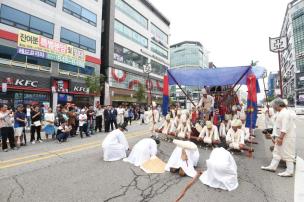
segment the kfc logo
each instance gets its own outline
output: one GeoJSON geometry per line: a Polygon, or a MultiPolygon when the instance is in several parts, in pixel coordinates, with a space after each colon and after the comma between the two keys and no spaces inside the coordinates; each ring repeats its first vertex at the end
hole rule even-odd
{"type": "Polygon", "coordinates": [[[27,80],[21,79],[16,79],[16,82],[15,80],[14,85],[19,86],[31,87],[36,88],[38,87],[38,81],[27,80]]]}
{"type": "Polygon", "coordinates": [[[69,87],[69,82],[66,80],[54,80],[53,82],[53,86],[54,86],[56,91],[59,92],[64,93],[68,93],[69,89],[68,91],[69,87]]]}
{"type": "Polygon", "coordinates": [[[84,92],[86,93],[90,90],[87,88],[78,86],[74,86],[74,91],[77,92],[84,92]]]}

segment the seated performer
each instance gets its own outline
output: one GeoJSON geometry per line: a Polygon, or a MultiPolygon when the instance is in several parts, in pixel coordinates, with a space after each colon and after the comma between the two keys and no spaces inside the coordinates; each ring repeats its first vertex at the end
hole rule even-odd
{"type": "Polygon", "coordinates": [[[227,133],[231,126],[231,122],[230,117],[227,113],[225,116],[225,120],[221,122],[219,132],[220,138],[225,138],[227,133]]]}
{"type": "Polygon", "coordinates": [[[181,112],[179,109],[176,114],[176,116],[173,121],[173,126],[175,131],[177,129],[181,121],[181,112]]]}
{"type": "Polygon", "coordinates": [[[186,116],[182,116],[181,119],[181,121],[176,131],[176,136],[183,139],[185,138],[190,139],[191,134],[192,130],[191,132],[191,126],[188,121],[186,116]]]}
{"type": "Polygon", "coordinates": [[[198,136],[198,141],[202,141],[207,144],[209,145],[218,144],[220,143],[219,137],[218,130],[217,126],[213,125],[211,121],[207,121],[206,124],[200,133],[199,138],[198,136]]]}
{"type": "Polygon", "coordinates": [[[245,126],[247,125],[245,124],[246,120],[246,114],[241,114],[240,116],[239,125],[239,129],[241,129],[244,133],[244,138],[245,142],[255,144],[257,144],[257,142],[253,140],[254,138],[255,137],[251,136],[251,133],[249,128],[245,126]]]}
{"type": "Polygon", "coordinates": [[[178,172],[180,176],[184,176],[186,175],[190,177],[194,177],[197,173],[194,167],[196,167],[199,160],[199,152],[197,146],[193,142],[187,141],[175,140],[172,142],[177,145],[173,152],[172,153],[166,165],[165,169],[166,171],[175,172],[173,173],[178,172]]]}
{"type": "Polygon", "coordinates": [[[118,129],[115,130],[108,134],[105,138],[102,144],[103,153],[104,159],[104,161],[116,161],[122,159],[126,157],[126,152],[129,148],[129,146],[126,138],[123,132],[128,130],[126,129],[127,123],[124,123],[119,125],[118,124],[118,129]]]}
{"type": "Polygon", "coordinates": [[[123,161],[128,162],[134,165],[135,166],[140,166],[147,161],[150,160],[151,157],[156,156],[157,152],[157,145],[161,142],[154,136],[150,138],[145,138],[136,143],[133,148],[128,158],[123,159],[123,161]]]}
{"type": "Polygon", "coordinates": [[[247,150],[251,152],[253,152],[253,149],[246,146],[244,140],[244,133],[240,128],[239,130],[239,125],[240,121],[236,120],[233,120],[231,126],[232,126],[228,131],[226,137],[226,142],[230,149],[239,150],[247,150]]]}
{"type": "Polygon", "coordinates": [[[236,189],[238,186],[237,170],[237,166],[233,157],[228,151],[223,148],[215,148],[211,153],[209,158],[206,162],[207,166],[207,170],[203,172],[202,176],[200,177],[200,181],[204,184],[214,188],[219,188],[225,190],[231,191],[236,189]]]}
{"type": "Polygon", "coordinates": [[[166,118],[165,116],[165,121],[163,123],[160,128],[156,129],[155,132],[161,133],[167,135],[168,135],[168,133],[172,132],[173,128],[173,122],[172,122],[169,114],[167,114],[166,118]]]}

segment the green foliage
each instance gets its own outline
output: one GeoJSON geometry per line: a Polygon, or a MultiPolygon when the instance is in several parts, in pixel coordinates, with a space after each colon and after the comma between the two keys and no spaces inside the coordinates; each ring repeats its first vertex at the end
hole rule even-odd
{"type": "Polygon", "coordinates": [[[96,96],[100,96],[101,92],[104,87],[105,76],[103,75],[96,75],[95,73],[91,76],[89,76],[85,78],[85,82],[88,89],[89,87],[89,92],[98,95],[96,96]]]}
{"type": "Polygon", "coordinates": [[[274,96],[268,96],[267,99],[268,104],[269,103],[273,101],[275,98],[274,96]]]}
{"type": "Polygon", "coordinates": [[[255,61],[251,60],[251,66],[257,66],[257,65],[259,61],[255,61]]]}
{"type": "Polygon", "coordinates": [[[137,102],[141,103],[145,98],[145,89],[143,85],[144,84],[139,83],[138,86],[138,87],[135,93],[135,97],[137,100],[137,102]]]}

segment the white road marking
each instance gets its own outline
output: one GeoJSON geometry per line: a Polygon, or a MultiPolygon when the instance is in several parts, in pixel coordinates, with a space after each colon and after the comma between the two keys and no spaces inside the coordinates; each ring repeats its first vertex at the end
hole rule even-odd
{"type": "Polygon", "coordinates": [[[303,190],[304,184],[304,160],[298,156],[296,162],[295,182],[294,193],[294,202],[303,202],[304,200],[304,188],[303,190]]]}

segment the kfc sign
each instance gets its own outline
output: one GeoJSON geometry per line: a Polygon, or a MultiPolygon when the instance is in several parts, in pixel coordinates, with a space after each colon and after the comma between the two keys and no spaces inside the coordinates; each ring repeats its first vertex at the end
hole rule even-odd
{"type": "Polygon", "coordinates": [[[15,86],[21,86],[30,87],[37,88],[38,86],[38,81],[27,80],[23,79],[16,79],[14,83],[15,86]]]}
{"type": "Polygon", "coordinates": [[[89,91],[89,89],[85,87],[75,86],[74,87],[73,91],[78,92],[83,92],[88,93],[89,91]]]}
{"type": "Polygon", "coordinates": [[[53,80],[53,86],[56,91],[56,92],[67,93],[69,92],[69,81],[67,80],[63,80],[59,79],[57,80],[53,80]]]}

